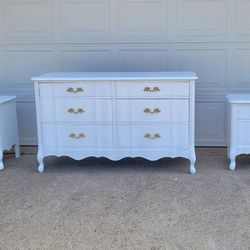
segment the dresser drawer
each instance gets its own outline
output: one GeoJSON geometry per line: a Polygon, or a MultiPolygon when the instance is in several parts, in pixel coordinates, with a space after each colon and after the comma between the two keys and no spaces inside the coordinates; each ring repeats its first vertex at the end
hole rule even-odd
{"type": "Polygon", "coordinates": [[[45,123],[42,125],[43,137],[43,146],[48,147],[73,147],[108,148],[113,148],[113,142],[112,125],[89,125],[55,124],[51,124],[45,123]]]}
{"type": "Polygon", "coordinates": [[[174,124],[170,125],[117,125],[117,146],[120,148],[157,148],[161,147],[183,149],[188,149],[189,145],[189,125],[181,124],[183,125],[174,124]]]}
{"type": "Polygon", "coordinates": [[[50,97],[54,96],[57,97],[111,97],[112,95],[112,87],[110,82],[100,82],[102,83],[95,82],[91,83],[87,82],[78,82],[80,83],[72,82],[67,82],[63,83],[43,83],[39,84],[39,86],[40,96],[45,97],[45,96],[50,97]]]}
{"type": "Polygon", "coordinates": [[[128,100],[120,99],[116,101],[116,118],[117,122],[177,122],[189,122],[189,100],[183,99],[167,99],[163,100],[159,99],[154,99],[128,100]]]}
{"type": "Polygon", "coordinates": [[[83,122],[104,123],[112,123],[112,99],[103,99],[69,98],[41,98],[40,102],[41,104],[41,120],[47,122],[47,121],[72,122],[83,122]]]}
{"type": "Polygon", "coordinates": [[[181,97],[188,97],[190,93],[189,87],[189,83],[187,82],[160,82],[154,81],[150,82],[144,81],[146,82],[118,82],[116,85],[116,96],[119,97],[136,97],[145,98],[166,97],[170,98],[181,97]]]}

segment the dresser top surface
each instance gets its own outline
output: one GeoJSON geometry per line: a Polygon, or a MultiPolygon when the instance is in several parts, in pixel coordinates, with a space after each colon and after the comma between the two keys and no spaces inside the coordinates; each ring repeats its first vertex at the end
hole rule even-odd
{"type": "Polygon", "coordinates": [[[40,76],[34,77],[30,80],[37,81],[60,81],[69,80],[73,81],[88,80],[115,80],[113,81],[122,80],[195,80],[199,77],[193,72],[50,72],[52,73],[47,73],[40,76]]]}
{"type": "Polygon", "coordinates": [[[227,99],[229,103],[249,103],[250,105],[250,94],[230,94],[226,96],[227,99]]]}
{"type": "Polygon", "coordinates": [[[14,96],[1,96],[0,94],[0,104],[10,101],[14,100],[17,98],[14,96]]]}

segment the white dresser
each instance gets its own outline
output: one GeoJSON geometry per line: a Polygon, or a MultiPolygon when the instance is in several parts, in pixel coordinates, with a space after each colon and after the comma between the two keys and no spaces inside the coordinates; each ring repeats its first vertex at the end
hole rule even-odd
{"type": "Polygon", "coordinates": [[[230,160],[230,164],[229,168],[234,171],[236,167],[236,156],[242,154],[250,154],[250,94],[232,94],[227,96],[227,99],[229,104],[229,108],[228,137],[228,157],[230,160]]]}
{"type": "Polygon", "coordinates": [[[3,158],[3,154],[4,150],[10,150],[14,144],[16,158],[20,157],[19,141],[18,132],[17,120],[16,105],[16,97],[14,96],[0,96],[0,170],[4,170],[3,158]]]}
{"type": "Polygon", "coordinates": [[[125,157],[143,157],[150,160],[155,160],[165,157],[183,157],[190,160],[190,171],[193,175],[196,171],[194,166],[196,159],[194,144],[195,94],[195,86],[196,74],[191,72],[144,72],[76,73],[68,73],[49,73],[32,79],[35,83],[36,106],[39,150],[38,148],[39,173],[44,171],[43,158],[50,155],[61,156],[69,156],[78,160],[91,156],[98,157],[106,157],[113,160],[118,160],[125,157]]]}

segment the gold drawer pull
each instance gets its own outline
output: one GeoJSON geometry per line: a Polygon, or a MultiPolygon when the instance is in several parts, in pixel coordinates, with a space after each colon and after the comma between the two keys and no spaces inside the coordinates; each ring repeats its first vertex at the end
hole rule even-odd
{"type": "Polygon", "coordinates": [[[147,134],[146,133],[144,137],[147,139],[152,139],[152,140],[161,138],[161,135],[158,133],[157,133],[153,135],[152,135],[148,133],[147,134]]]}
{"type": "Polygon", "coordinates": [[[151,89],[150,87],[145,87],[144,90],[144,92],[160,92],[160,88],[159,87],[155,87],[151,89]]]}
{"type": "Polygon", "coordinates": [[[161,112],[162,111],[158,108],[156,108],[152,110],[149,108],[145,108],[144,113],[149,114],[157,114],[161,112]]]}
{"type": "Polygon", "coordinates": [[[78,114],[83,113],[85,112],[83,108],[79,108],[76,110],[72,108],[69,108],[68,111],[68,113],[74,114],[78,114]]]}
{"type": "Polygon", "coordinates": [[[84,133],[80,133],[79,135],[74,134],[76,133],[71,133],[69,136],[70,138],[75,139],[83,139],[87,136],[84,135],[84,133]]]}
{"type": "Polygon", "coordinates": [[[74,88],[70,87],[67,89],[68,94],[69,93],[81,93],[85,90],[83,88],[79,87],[74,90],[74,88]]]}

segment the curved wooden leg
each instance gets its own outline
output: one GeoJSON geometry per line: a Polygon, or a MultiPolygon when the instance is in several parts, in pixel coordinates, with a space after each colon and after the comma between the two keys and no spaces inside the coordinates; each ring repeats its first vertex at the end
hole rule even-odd
{"type": "Polygon", "coordinates": [[[236,169],[236,163],[235,159],[230,159],[230,163],[229,168],[232,172],[233,171],[236,169]]]}
{"type": "Polygon", "coordinates": [[[19,143],[18,143],[14,145],[15,151],[15,156],[16,158],[20,158],[20,148],[19,143]]]}
{"type": "Polygon", "coordinates": [[[232,172],[233,171],[236,169],[236,154],[235,153],[231,151],[230,154],[230,163],[229,168],[232,172]]]}
{"type": "Polygon", "coordinates": [[[4,170],[3,157],[3,153],[4,152],[0,151],[0,171],[4,170]]]}
{"type": "Polygon", "coordinates": [[[196,155],[194,150],[190,155],[190,160],[189,158],[190,162],[190,172],[191,174],[195,174],[196,172],[195,164],[196,160],[196,155]]]}
{"type": "Polygon", "coordinates": [[[38,150],[37,159],[39,163],[38,170],[39,173],[43,173],[44,171],[44,166],[43,155],[41,151],[42,150],[38,150]]]}

